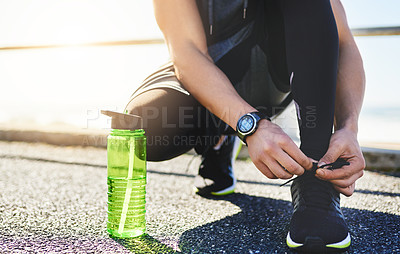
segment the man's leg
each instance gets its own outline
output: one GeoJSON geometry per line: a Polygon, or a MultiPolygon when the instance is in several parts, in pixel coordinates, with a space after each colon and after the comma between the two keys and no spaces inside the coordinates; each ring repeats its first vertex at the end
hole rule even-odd
{"type": "Polygon", "coordinates": [[[197,113],[200,109],[198,102],[191,96],[170,88],[156,88],[143,92],[130,101],[126,108],[128,113],[141,116],[143,119],[143,123],[147,140],[147,156],[149,161],[158,161],[167,160],[182,154],[190,150],[196,145],[198,129],[197,126],[197,113]]]}
{"type": "Polygon", "coordinates": [[[333,126],[335,93],[336,89],[336,82],[338,59],[338,36],[335,19],[332,12],[329,0],[308,0],[302,1],[290,0],[282,1],[285,27],[285,38],[288,70],[291,80],[291,86],[292,94],[297,106],[301,140],[301,150],[308,156],[318,161],[324,155],[328,148],[333,126]]]}
{"type": "Polygon", "coordinates": [[[176,78],[172,64],[167,64],[146,79],[133,95],[126,108],[128,113],[142,116],[147,139],[147,156],[149,161],[158,161],[170,159],[184,153],[193,148],[202,155],[202,161],[199,169],[199,173],[195,180],[196,192],[203,195],[225,195],[233,192],[236,182],[232,167],[232,149],[235,144],[235,137],[227,137],[222,139],[220,135],[221,129],[225,129],[225,125],[217,118],[204,109],[183,87],[176,78]]]}
{"type": "MultiPolygon", "coordinates": [[[[301,150],[309,157],[318,160],[324,155],[328,148],[332,132],[334,113],[334,108],[338,59],[338,36],[336,24],[329,0],[282,0],[281,4],[284,20],[286,51],[288,70],[291,82],[291,90],[297,109],[301,141],[301,150]]],[[[312,171],[307,171],[301,176],[295,179],[291,187],[292,201],[294,209],[287,238],[287,243],[289,247],[310,252],[343,251],[349,247],[351,241],[347,226],[340,208],[340,201],[339,194],[333,187],[331,183],[317,179],[312,171]]]]}

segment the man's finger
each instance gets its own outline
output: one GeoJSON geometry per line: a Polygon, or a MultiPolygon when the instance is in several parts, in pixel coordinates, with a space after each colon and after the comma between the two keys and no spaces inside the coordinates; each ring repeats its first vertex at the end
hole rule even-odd
{"type": "Polygon", "coordinates": [[[346,188],[350,186],[356,182],[356,180],[357,180],[363,176],[363,171],[359,171],[361,172],[356,173],[350,177],[346,179],[334,180],[330,180],[330,182],[336,186],[340,187],[341,188],[346,188]]]}
{"type": "Polygon", "coordinates": [[[279,163],[272,158],[264,158],[263,162],[276,177],[280,179],[290,179],[293,175],[289,172],[284,169],[279,163]]]}
{"type": "Polygon", "coordinates": [[[326,169],[321,168],[316,171],[317,176],[322,179],[324,180],[345,179],[350,177],[354,174],[358,172],[363,170],[361,163],[357,161],[359,160],[349,160],[350,164],[351,165],[345,166],[341,168],[332,170],[326,169]]]}
{"type": "Polygon", "coordinates": [[[304,172],[304,168],[300,165],[292,158],[286,153],[283,151],[279,151],[275,156],[280,165],[286,169],[289,173],[297,175],[302,175],[304,172]]]}
{"type": "Polygon", "coordinates": [[[277,179],[277,178],[264,163],[260,162],[254,162],[254,164],[259,170],[261,172],[267,177],[270,179],[277,179]]]}
{"type": "Polygon", "coordinates": [[[343,151],[340,146],[338,146],[330,145],[326,153],[320,160],[318,163],[318,165],[319,167],[325,164],[327,164],[335,162],[340,156],[343,152],[343,151]]]}
{"type": "Polygon", "coordinates": [[[355,183],[353,183],[353,184],[345,188],[341,188],[337,186],[334,185],[334,188],[339,192],[348,197],[352,195],[354,193],[355,187],[355,183]]]}
{"type": "Polygon", "coordinates": [[[343,168],[332,170],[319,168],[316,172],[316,176],[323,180],[324,180],[345,179],[350,177],[356,170],[353,169],[354,167],[351,168],[348,166],[341,167],[343,168]]]}
{"type": "Polygon", "coordinates": [[[305,169],[308,170],[312,168],[313,164],[312,159],[306,156],[297,146],[293,141],[289,142],[288,142],[282,147],[285,152],[299,164],[305,169]]]}

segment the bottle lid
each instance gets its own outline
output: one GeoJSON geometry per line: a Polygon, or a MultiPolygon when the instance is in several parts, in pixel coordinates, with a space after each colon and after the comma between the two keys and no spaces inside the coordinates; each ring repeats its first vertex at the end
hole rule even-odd
{"type": "Polygon", "coordinates": [[[111,117],[111,128],[114,129],[133,130],[137,129],[141,129],[143,128],[142,119],[140,116],[130,114],[126,114],[107,110],[101,110],[102,115],[103,114],[111,117]]]}

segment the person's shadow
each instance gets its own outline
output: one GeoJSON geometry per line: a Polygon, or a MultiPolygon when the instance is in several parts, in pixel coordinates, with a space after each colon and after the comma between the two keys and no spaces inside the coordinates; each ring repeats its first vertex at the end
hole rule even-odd
{"type": "MultiPolygon", "coordinates": [[[[291,213],[292,212],[291,203],[286,201],[262,197],[251,196],[246,194],[237,193],[223,197],[216,198],[229,201],[241,208],[241,212],[214,222],[203,225],[184,232],[180,238],[179,247],[182,253],[289,253],[292,251],[286,246],[286,236],[291,213]]],[[[343,208],[343,212],[350,229],[352,237],[352,245],[348,252],[351,253],[387,253],[400,252],[400,216],[378,212],[374,212],[363,210],[343,208]]]]}

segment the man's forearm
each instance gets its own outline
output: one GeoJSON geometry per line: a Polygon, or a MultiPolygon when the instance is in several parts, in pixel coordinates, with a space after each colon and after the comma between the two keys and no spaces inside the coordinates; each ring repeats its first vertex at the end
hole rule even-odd
{"type": "Polygon", "coordinates": [[[364,95],[365,87],[365,76],[362,59],[347,22],[345,11],[340,1],[341,0],[330,0],[337,24],[339,39],[339,60],[335,106],[335,130],[346,128],[357,134],[358,128],[358,119],[360,112],[364,95]]]}
{"type": "Polygon", "coordinates": [[[358,118],[360,113],[364,95],[365,87],[365,75],[362,60],[358,49],[354,41],[355,40],[350,40],[340,45],[339,64],[337,83],[335,109],[335,130],[345,128],[349,129],[357,133],[358,129],[358,118]]]}
{"type": "Polygon", "coordinates": [[[225,122],[235,129],[236,123],[241,114],[247,113],[256,110],[240,97],[226,76],[215,64],[207,52],[207,45],[205,33],[196,0],[171,0],[167,1],[161,0],[153,0],[154,9],[156,20],[160,28],[163,33],[170,53],[171,59],[174,63],[176,75],[185,87],[200,103],[225,122]]]}
{"type": "Polygon", "coordinates": [[[238,118],[243,114],[256,110],[240,97],[224,73],[215,66],[211,59],[202,53],[190,47],[190,44],[186,52],[182,53],[183,49],[181,47],[180,52],[181,56],[176,58],[174,62],[178,78],[184,85],[187,90],[204,106],[226,123],[235,129],[238,118]]]}

